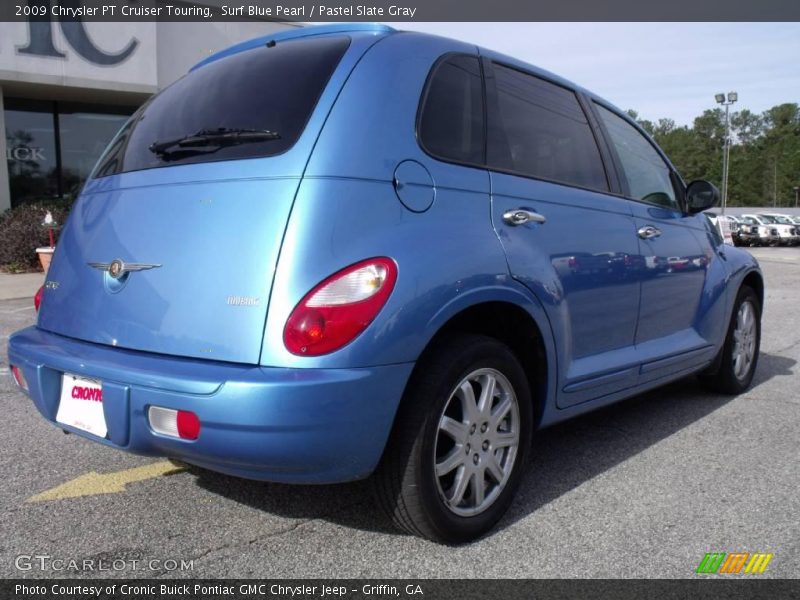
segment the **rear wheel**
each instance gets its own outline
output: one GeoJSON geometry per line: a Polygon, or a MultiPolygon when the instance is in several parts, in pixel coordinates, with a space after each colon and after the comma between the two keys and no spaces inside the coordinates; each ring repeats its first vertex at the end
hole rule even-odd
{"type": "Polygon", "coordinates": [[[456,335],[439,342],[422,358],[408,387],[388,446],[374,480],[378,500],[397,526],[411,533],[439,542],[458,543],[471,540],[488,531],[505,513],[519,485],[530,446],[532,416],[530,392],[525,374],[518,360],[507,346],[489,337],[473,335],[456,335]]]}
{"type": "Polygon", "coordinates": [[[718,361],[719,367],[714,373],[706,373],[700,377],[707,386],[714,391],[729,394],[737,394],[746,390],[751,384],[759,357],[761,327],[761,306],[758,297],[752,288],[744,286],[739,290],[724,344],[718,361]]]}

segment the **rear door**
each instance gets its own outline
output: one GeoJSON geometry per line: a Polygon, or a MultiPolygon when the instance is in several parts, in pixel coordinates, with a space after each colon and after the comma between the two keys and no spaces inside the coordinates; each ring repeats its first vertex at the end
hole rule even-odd
{"type": "Polygon", "coordinates": [[[702,320],[701,307],[708,270],[720,260],[708,235],[707,218],[704,214],[691,215],[683,212],[678,194],[680,180],[649,139],[622,116],[599,104],[593,104],[618,166],[621,183],[625,195],[636,202],[630,202],[634,215],[640,253],[648,267],[642,272],[640,309],[635,341],[643,363],[639,383],[645,383],[697,363],[713,350],[710,341],[705,339],[698,329],[702,320]]]}
{"type": "Polygon", "coordinates": [[[502,63],[487,66],[487,88],[489,127],[488,163],[491,170],[493,224],[505,250],[512,275],[535,292],[544,304],[557,338],[559,377],[558,405],[564,407],[635,385],[638,369],[634,346],[639,299],[638,271],[642,268],[630,203],[612,194],[616,181],[609,181],[604,166],[603,151],[591,128],[589,118],[574,90],[502,63]]]}

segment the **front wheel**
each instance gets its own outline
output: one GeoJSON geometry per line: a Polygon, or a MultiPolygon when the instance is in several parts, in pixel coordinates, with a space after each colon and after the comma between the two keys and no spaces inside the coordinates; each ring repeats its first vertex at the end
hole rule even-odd
{"type": "Polygon", "coordinates": [[[725,341],[718,361],[719,367],[714,373],[708,373],[701,376],[702,381],[713,391],[729,394],[738,394],[746,390],[751,384],[759,358],[761,327],[761,304],[758,297],[752,288],[744,285],[738,293],[725,341]]]}
{"type": "Polygon", "coordinates": [[[532,417],[530,389],[522,367],[510,348],[492,338],[475,335],[454,335],[435,344],[419,362],[406,392],[387,448],[374,480],[378,500],[397,526],[409,532],[438,542],[459,543],[474,539],[491,529],[507,510],[520,483],[531,442],[532,417]]]}

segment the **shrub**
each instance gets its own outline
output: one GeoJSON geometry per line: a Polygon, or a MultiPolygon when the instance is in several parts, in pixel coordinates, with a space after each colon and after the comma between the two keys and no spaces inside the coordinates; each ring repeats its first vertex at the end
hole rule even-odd
{"type": "Polygon", "coordinates": [[[49,210],[60,227],[64,225],[72,204],[70,200],[47,199],[39,202],[27,203],[6,211],[0,215],[0,268],[14,272],[28,270],[37,268],[39,264],[38,258],[35,251],[37,247],[49,246],[49,238],[47,229],[41,225],[47,211],[49,210]]]}

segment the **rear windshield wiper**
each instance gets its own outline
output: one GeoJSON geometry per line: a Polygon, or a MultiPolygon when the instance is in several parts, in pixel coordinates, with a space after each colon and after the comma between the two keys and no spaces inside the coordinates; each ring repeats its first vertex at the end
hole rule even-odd
{"type": "Polygon", "coordinates": [[[178,150],[194,148],[213,147],[218,148],[225,145],[234,145],[242,143],[276,140],[281,137],[277,132],[266,130],[229,128],[218,128],[214,129],[203,129],[193,134],[165,141],[155,141],[149,146],[149,150],[159,156],[166,154],[173,148],[178,150]]]}

